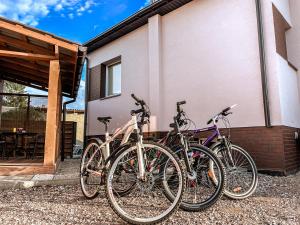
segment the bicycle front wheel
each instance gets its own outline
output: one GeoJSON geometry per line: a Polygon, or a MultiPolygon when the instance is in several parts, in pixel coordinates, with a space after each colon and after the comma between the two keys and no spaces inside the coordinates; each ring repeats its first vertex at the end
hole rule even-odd
{"type": "MultiPolygon", "coordinates": [[[[227,182],[224,193],[228,197],[234,199],[244,199],[248,197],[254,193],[256,189],[258,182],[258,178],[257,169],[254,161],[250,155],[246,151],[240,147],[235,145],[229,145],[229,150],[225,145],[221,144],[216,146],[216,147],[212,149],[215,152],[222,162],[225,168],[227,178],[227,182]]],[[[211,162],[211,166],[213,166],[213,162],[211,162]]],[[[215,184],[218,181],[214,180],[215,184]]]]}
{"type": "MultiPolygon", "coordinates": [[[[214,205],[222,196],[224,191],[226,180],[225,171],[221,162],[215,154],[209,149],[201,145],[193,144],[189,146],[188,152],[188,159],[190,166],[192,170],[191,173],[186,173],[187,179],[186,190],[183,196],[183,199],[180,208],[187,211],[201,211],[206,209],[214,205]],[[216,184],[212,181],[212,174],[217,181],[216,184]],[[212,169],[209,166],[210,161],[214,162],[212,169]]],[[[180,156],[183,162],[183,151],[186,151],[181,147],[172,149],[180,156]]],[[[170,199],[174,199],[173,193],[166,188],[165,195],[170,199]]]]}
{"type": "Polygon", "coordinates": [[[137,152],[137,147],[134,145],[122,151],[120,154],[111,165],[110,171],[108,172],[106,185],[107,197],[112,208],[122,219],[132,224],[154,224],[162,221],[169,217],[176,209],[180,204],[183,192],[185,188],[185,177],[183,173],[183,169],[178,157],[169,149],[161,145],[150,142],[144,142],[143,149],[145,164],[146,177],[142,179],[138,177],[139,172],[137,152]],[[169,186],[175,196],[172,202],[164,196],[164,189],[162,184],[167,182],[169,176],[172,176],[176,183],[169,186]],[[135,185],[131,192],[124,196],[119,195],[117,191],[120,186],[124,187],[132,185],[133,182],[135,185]],[[169,172],[165,173],[160,173],[160,168],[163,167],[169,172]]]}

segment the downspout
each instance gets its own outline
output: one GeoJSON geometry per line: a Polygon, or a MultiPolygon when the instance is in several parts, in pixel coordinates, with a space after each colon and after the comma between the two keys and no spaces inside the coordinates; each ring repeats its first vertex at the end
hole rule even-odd
{"type": "Polygon", "coordinates": [[[61,154],[61,161],[64,161],[65,145],[64,138],[65,140],[65,129],[66,113],[66,109],[67,105],[76,101],[76,99],[72,99],[72,100],[64,102],[63,105],[63,117],[62,132],[62,139],[61,154]]]}
{"type": "Polygon", "coordinates": [[[86,133],[87,129],[87,118],[88,102],[89,86],[89,60],[87,56],[86,59],[86,74],[85,91],[85,105],[84,122],[84,146],[83,146],[85,149],[87,142],[87,137],[86,133]]]}
{"type": "Polygon", "coordinates": [[[271,126],[270,111],[269,103],[268,86],[268,82],[266,68],[265,50],[264,37],[263,21],[261,5],[261,0],[255,0],[256,6],[257,25],[258,31],[259,50],[260,56],[260,60],[261,76],[262,84],[263,100],[264,110],[265,126],[268,128],[272,127],[271,126]]]}

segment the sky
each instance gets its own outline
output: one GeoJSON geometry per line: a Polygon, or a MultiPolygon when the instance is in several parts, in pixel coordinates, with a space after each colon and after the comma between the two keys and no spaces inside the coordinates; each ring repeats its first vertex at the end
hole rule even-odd
{"type": "MultiPolygon", "coordinates": [[[[0,0],[0,16],[17,21],[51,33],[78,43],[82,44],[113,26],[149,4],[150,0],[0,0]]],[[[69,106],[70,108],[84,109],[84,96],[85,74],[84,72],[82,79],[76,103],[69,106]]],[[[26,88],[27,92],[34,93],[43,93],[38,91],[31,88],[26,88]]]]}

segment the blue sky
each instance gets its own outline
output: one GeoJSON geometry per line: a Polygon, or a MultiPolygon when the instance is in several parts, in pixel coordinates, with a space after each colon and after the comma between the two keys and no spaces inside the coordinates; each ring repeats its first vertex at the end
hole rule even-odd
{"type": "MultiPolygon", "coordinates": [[[[40,29],[79,43],[83,43],[113,26],[134,13],[148,4],[149,4],[149,0],[0,0],[0,16],[15,20],[40,29]]],[[[83,100],[84,98],[84,84],[85,74],[83,74],[83,81],[82,81],[77,102],[71,106],[74,108],[83,108],[84,104],[83,100]]],[[[28,88],[29,93],[30,92],[40,93],[39,92],[28,88]]]]}

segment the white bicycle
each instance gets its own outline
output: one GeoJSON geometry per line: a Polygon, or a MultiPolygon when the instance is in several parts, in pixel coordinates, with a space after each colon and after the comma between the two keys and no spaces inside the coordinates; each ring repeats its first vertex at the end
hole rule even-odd
{"type": "Polygon", "coordinates": [[[86,198],[91,199],[96,197],[99,193],[101,185],[104,186],[107,198],[112,208],[116,214],[126,221],[132,224],[152,224],[160,222],[169,217],[177,208],[180,205],[186,182],[183,168],[178,157],[168,148],[164,146],[153,142],[143,141],[142,130],[143,125],[149,121],[150,113],[147,106],[144,101],[139,99],[132,94],[139,109],[131,111],[131,120],[121,128],[116,130],[111,137],[108,132],[108,124],[112,117],[100,117],[97,119],[105,125],[105,143],[94,140],[90,141],[84,151],[81,162],[80,173],[80,181],[82,191],[86,198]],[[124,133],[121,143],[116,147],[112,148],[112,144],[119,135],[124,133]],[[170,201],[165,195],[166,187],[171,190],[175,198],[170,201]],[[170,184],[170,176],[175,183],[170,184]],[[161,168],[165,169],[161,173],[161,168]]]}

